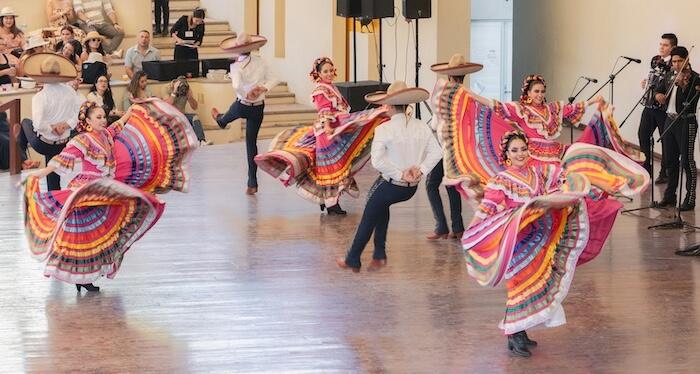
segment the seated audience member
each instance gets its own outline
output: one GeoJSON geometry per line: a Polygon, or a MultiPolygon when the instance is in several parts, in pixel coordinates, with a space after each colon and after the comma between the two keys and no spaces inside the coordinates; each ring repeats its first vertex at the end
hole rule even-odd
{"type": "Polygon", "coordinates": [[[63,47],[61,51],[57,52],[67,58],[76,65],[76,67],[79,71],[82,69],[81,65],[81,61],[80,59],[77,55],[74,49],[74,45],[71,43],[66,43],[63,47]]]}
{"type": "Polygon", "coordinates": [[[45,47],[50,43],[37,35],[29,37],[26,43],[25,48],[20,57],[20,59],[25,56],[28,56],[45,51],[45,47]]]}
{"type": "Polygon", "coordinates": [[[124,37],[124,32],[122,28],[118,23],[116,13],[112,6],[111,0],[73,0],[73,6],[78,18],[78,24],[82,30],[89,34],[91,31],[95,31],[106,38],[104,51],[109,54],[116,52],[124,37]],[[109,19],[109,21],[104,18],[105,13],[109,19]]]}
{"type": "Polygon", "coordinates": [[[11,7],[5,7],[0,10],[0,53],[7,54],[10,59],[10,63],[14,65],[17,64],[19,55],[26,42],[24,33],[16,26],[16,18],[18,15],[11,7]]]}
{"type": "MultiPolygon", "coordinates": [[[[7,112],[0,112],[0,170],[6,170],[10,168],[10,127],[7,118],[7,112]]],[[[33,161],[27,159],[26,151],[23,151],[20,146],[20,158],[22,162],[22,169],[30,169],[39,167],[40,162],[33,161]]]]}
{"type": "Polygon", "coordinates": [[[82,63],[82,77],[83,83],[90,84],[95,83],[98,77],[104,75],[109,76],[107,65],[104,61],[104,56],[96,52],[89,53],[89,55],[87,60],[82,63]]]}
{"type": "Polygon", "coordinates": [[[60,28],[74,23],[77,21],[77,17],[73,8],[72,0],[46,0],[46,14],[48,21],[50,27],[60,28]]]}
{"type": "Polygon", "coordinates": [[[67,25],[61,28],[60,35],[60,40],[56,44],[55,49],[56,53],[62,51],[63,47],[67,42],[73,45],[75,52],[77,56],[82,56],[83,48],[80,42],[76,39],[74,27],[67,25]]]}
{"type": "Polygon", "coordinates": [[[149,98],[154,96],[148,87],[148,78],[145,72],[141,71],[137,71],[134,75],[131,80],[128,87],[123,99],[123,110],[127,111],[128,109],[136,100],[149,98]]]}
{"type": "Polygon", "coordinates": [[[107,56],[103,45],[104,37],[98,33],[93,31],[88,33],[85,38],[82,52],[81,56],[81,60],[86,61],[91,53],[98,53],[103,56],[103,62],[109,65],[111,62],[110,56],[107,56]]]}
{"type": "Polygon", "coordinates": [[[17,72],[16,68],[10,64],[10,55],[5,53],[0,53],[0,86],[6,86],[12,84],[12,79],[16,76],[17,72]]]}
{"type": "Polygon", "coordinates": [[[137,42],[138,44],[128,49],[125,55],[124,62],[127,76],[131,79],[136,71],[143,71],[142,62],[147,61],[158,61],[161,59],[159,50],[150,45],[150,33],[146,30],[141,30],[138,35],[137,42]]]}
{"type": "Polygon", "coordinates": [[[201,144],[210,144],[206,140],[204,131],[201,122],[195,113],[186,113],[186,107],[188,103],[193,110],[197,110],[198,106],[198,102],[194,97],[186,77],[181,76],[170,82],[166,88],[166,96],[164,100],[179,109],[187,117],[195,132],[200,143],[201,144]]]}
{"type": "Polygon", "coordinates": [[[111,123],[117,120],[126,112],[116,109],[110,84],[109,79],[105,74],[97,78],[86,97],[88,101],[94,102],[103,107],[108,117],[108,122],[111,123]]]}

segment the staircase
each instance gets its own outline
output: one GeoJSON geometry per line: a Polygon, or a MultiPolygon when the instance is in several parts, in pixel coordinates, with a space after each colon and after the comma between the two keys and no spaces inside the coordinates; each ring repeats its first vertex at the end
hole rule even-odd
{"type": "MultiPolygon", "coordinates": [[[[286,83],[281,83],[266,95],[265,118],[259,133],[259,139],[271,138],[281,131],[285,129],[301,125],[311,125],[317,117],[315,109],[308,105],[297,103],[295,94],[290,92],[286,83]]],[[[200,59],[219,58],[232,57],[224,52],[218,46],[221,40],[237,35],[230,27],[227,21],[218,20],[207,18],[205,22],[205,33],[203,44],[199,49],[200,59]]],[[[235,121],[229,125],[229,129],[221,130],[210,119],[203,120],[207,139],[217,143],[224,143],[239,140],[231,137],[231,126],[240,126],[242,137],[245,138],[245,120],[235,121]]],[[[197,7],[201,5],[199,0],[170,0],[170,28],[183,15],[189,15],[197,7]]],[[[173,58],[174,43],[171,37],[163,37],[152,35],[152,45],[160,50],[161,58],[165,60],[173,58]]],[[[125,72],[122,60],[118,60],[109,68],[116,79],[121,79],[125,72]]],[[[136,44],[136,34],[127,34],[121,47],[125,50],[136,44]]],[[[233,91],[231,91],[231,102],[235,97],[233,91]]],[[[229,108],[219,108],[219,110],[224,111],[229,108]]]]}
{"type": "MultiPolygon", "coordinates": [[[[314,109],[307,105],[296,103],[296,98],[294,93],[290,92],[286,83],[282,82],[266,94],[264,117],[262,125],[258,135],[258,139],[268,139],[273,137],[283,130],[299,126],[311,126],[318,116],[314,109]]],[[[246,125],[245,120],[241,119],[229,124],[228,128],[223,130],[211,125],[205,127],[206,138],[216,144],[226,143],[231,142],[230,137],[231,129],[237,127],[240,129],[241,139],[245,139],[245,131],[246,125]]],[[[229,108],[218,108],[223,112],[229,108]]]]}

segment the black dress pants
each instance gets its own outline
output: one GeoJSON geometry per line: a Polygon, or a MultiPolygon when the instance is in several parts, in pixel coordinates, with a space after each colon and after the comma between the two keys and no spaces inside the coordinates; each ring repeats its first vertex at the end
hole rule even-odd
{"type": "MultiPolygon", "coordinates": [[[[681,159],[684,170],[684,178],[686,178],[686,197],[684,202],[691,206],[695,205],[697,174],[696,164],[694,160],[694,146],[696,138],[698,125],[695,116],[677,121],[663,139],[664,149],[664,156],[666,164],[668,176],[668,184],[664,194],[664,200],[675,200],[679,181],[679,171],[681,159]]],[[[666,122],[666,126],[670,125],[673,121],[669,117],[666,122]]]]}
{"type": "Polygon", "coordinates": [[[154,0],[155,26],[155,33],[168,32],[169,30],[169,0],[154,0]],[[162,30],[161,27],[161,18],[162,20],[162,30]]]}
{"type": "MultiPolygon", "coordinates": [[[[638,133],[638,138],[641,150],[645,154],[646,159],[643,165],[646,170],[651,173],[651,163],[653,160],[653,154],[650,150],[651,141],[651,137],[654,131],[658,128],[659,134],[663,133],[665,127],[666,115],[664,111],[645,107],[642,113],[638,133]]],[[[664,147],[664,143],[662,143],[662,154],[661,167],[659,171],[659,175],[667,175],[666,166],[663,155],[665,154],[664,147]]]]}
{"type": "Polygon", "coordinates": [[[360,257],[374,232],[374,250],[373,259],[380,260],[387,258],[385,246],[390,215],[390,206],[394,204],[408,200],[415,194],[418,186],[407,187],[399,186],[392,184],[384,179],[380,176],[375,182],[369,192],[368,198],[361,221],[356,232],[353,242],[346,256],[345,262],[348,266],[357,268],[361,267],[360,257]]]}
{"type": "MultiPolygon", "coordinates": [[[[65,147],[66,143],[60,144],[53,144],[47,143],[38,138],[37,134],[34,131],[32,119],[23,119],[21,123],[22,127],[22,130],[19,135],[18,141],[21,148],[26,154],[27,144],[31,145],[33,149],[44,156],[47,165],[52,158],[60,153],[65,147]]],[[[60,182],[60,176],[55,173],[51,173],[46,177],[47,183],[47,189],[50,191],[61,189],[60,182]]]]}
{"type": "Polygon", "coordinates": [[[238,100],[233,103],[225,114],[219,115],[216,121],[221,128],[225,128],[227,124],[237,119],[242,118],[246,119],[246,144],[248,163],[248,187],[258,187],[257,178],[257,165],[254,160],[255,156],[258,154],[257,141],[258,134],[263,121],[265,102],[260,105],[253,106],[245,105],[238,100]]]}
{"type": "MultiPolygon", "coordinates": [[[[428,197],[436,224],[434,232],[437,234],[448,234],[449,230],[439,190],[440,185],[444,176],[443,162],[438,162],[431,172],[426,176],[426,188],[428,197]]],[[[462,209],[461,198],[458,191],[453,186],[446,187],[449,203],[451,219],[451,228],[453,233],[459,233],[464,231],[464,226],[461,213],[462,209]]]]}

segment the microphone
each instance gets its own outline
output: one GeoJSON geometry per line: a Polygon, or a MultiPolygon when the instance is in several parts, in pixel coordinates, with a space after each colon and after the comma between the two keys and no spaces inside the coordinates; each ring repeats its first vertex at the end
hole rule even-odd
{"type": "Polygon", "coordinates": [[[598,80],[597,79],[584,76],[582,76],[579,78],[585,79],[590,82],[595,83],[593,84],[598,83],[598,80]]]}
{"type": "Polygon", "coordinates": [[[641,59],[638,59],[625,56],[619,56],[630,61],[632,61],[636,63],[641,63],[641,59]]]}

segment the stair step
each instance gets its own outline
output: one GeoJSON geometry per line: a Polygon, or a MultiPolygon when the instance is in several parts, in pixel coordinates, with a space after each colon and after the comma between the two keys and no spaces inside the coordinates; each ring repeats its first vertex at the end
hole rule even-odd
{"type": "MultiPolygon", "coordinates": [[[[172,15],[172,11],[187,11],[192,12],[196,8],[201,6],[200,2],[192,0],[186,1],[174,1],[174,0],[169,3],[169,9],[172,15]]],[[[152,5],[150,10],[154,11],[155,7],[152,5]]],[[[202,7],[206,12],[207,9],[202,7]]]]}
{"type": "MultiPolygon", "coordinates": [[[[159,38],[153,40],[151,44],[160,50],[173,49],[174,47],[174,40],[171,38],[159,38]]],[[[219,42],[211,41],[205,38],[203,41],[201,46],[199,47],[201,52],[203,48],[215,48],[221,50],[219,47],[219,42]]]]}
{"type": "Polygon", "coordinates": [[[171,0],[169,1],[170,7],[170,9],[177,6],[178,7],[187,7],[191,9],[201,6],[201,2],[198,0],[171,0]]]}
{"type": "Polygon", "coordinates": [[[309,113],[315,116],[317,112],[314,108],[308,105],[300,104],[290,104],[270,105],[266,106],[264,111],[265,115],[290,114],[302,114],[309,113]]]}
{"type": "MultiPolygon", "coordinates": [[[[220,53],[222,52],[217,43],[213,45],[207,45],[205,40],[205,45],[198,48],[200,59],[202,55],[208,55],[220,53]]],[[[166,59],[173,59],[174,51],[174,42],[171,46],[162,48],[158,47],[161,53],[161,58],[166,59]]],[[[229,53],[228,57],[232,56],[229,53]]]]}
{"type": "Polygon", "coordinates": [[[185,15],[192,15],[194,8],[186,7],[180,7],[176,8],[172,6],[170,6],[170,19],[174,19],[176,20],[182,16],[185,15]]]}
{"type": "MultiPolygon", "coordinates": [[[[236,33],[232,31],[222,30],[213,30],[215,31],[206,30],[204,40],[206,42],[219,44],[221,41],[230,37],[235,37],[236,33]]],[[[160,46],[172,47],[174,43],[173,39],[169,36],[165,37],[157,36],[152,35],[151,40],[152,45],[160,49],[160,46]]],[[[128,48],[137,44],[137,35],[127,34],[124,39],[121,46],[124,48],[128,48]]]]}
{"type": "MultiPolygon", "coordinates": [[[[229,53],[222,53],[222,49],[219,49],[218,52],[205,52],[200,50],[199,55],[199,59],[215,59],[228,58],[232,58],[232,55],[229,53]]],[[[166,49],[160,50],[161,54],[161,59],[166,60],[173,60],[173,49],[171,48],[166,49]]]]}
{"type": "Polygon", "coordinates": [[[266,105],[290,104],[296,104],[296,98],[294,93],[288,92],[271,92],[266,95],[266,100],[265,98],[266,105]]]}
{"type": "MultiPolygon", "coordinates": [[[[205,22],[205,35],[207,30],[216,31],[231,31],[229,25],[228,21],[210,19],[206,17],[205,22]]],[[[179,17],[174,17],[171,15],[169,24],[168,28],[171,29],[179,17]]],[[[154,23],[151,25],[153,26],[156,24],[154,23]]]]}
{"type": "MultiPolygon", "coordinates": [[[[317,113],[313,111],[312,112],[296,113],[283,112],[270,114],[266,113],[265,117],[268,122],[273,122],[296,121],[314,121],[317,117],[317,113]]],[[[286,105],[284,104],[274,104],[277,105],[286,105]]]]}
{"type": "MultiPolygon", "coordinates": [[[[204,43],[214,43],[217,47],[220,42],[228,38],[232,37],[236,37],[236,33],[232,31],[206,31],[203,40],[204,43]]],[[[162,37],[158,37],[152,38],[152,44],[156,45],[160,45],[164,44],[169,46],[173,46],[174,42],[170,36],[166,37],[162,37]]],[[[134,43],[135,45],[135,38],[134,43]]]]}

